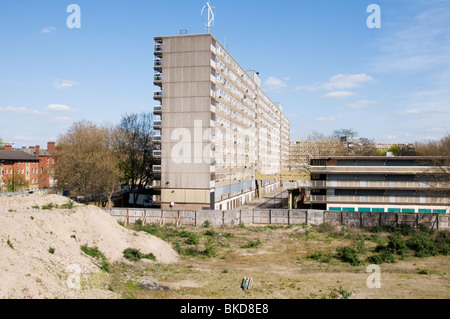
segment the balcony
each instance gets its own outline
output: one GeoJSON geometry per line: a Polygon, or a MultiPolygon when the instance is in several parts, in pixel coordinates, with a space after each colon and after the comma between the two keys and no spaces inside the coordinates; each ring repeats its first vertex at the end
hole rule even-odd
{"type": "Polygon", "coordinates": [[[161,115],[162,113],[162,106],[160,105],[155,105],[153,108],[153,114],[156,115],[161,115]]]}
{"type": "Polygon", "coordinates": [[[152,170],[153,170],[153,174],[156,175],[160,175],[161,173],[161,165],[153,165],[152,170]]]}
{"type": "Polygon", "coordinates": [[[155,56],[161,57],[162,55],[162,51],[163,47],[162,44],[158,43],[154,45],[154,52],[155,56]]]}
{"type": "Polygon", "coordinates": [[[158,91],[154,91],[154,98],[155,100],[159,100],[159,102],[162,98],[162,91],[160,90],[156,90],[158,91]]]}
{"type": "Polygon", "coordinates": [[[156,144],[161,144],[162,140],[162,136],[160,135],[154,135],[153,138],[153,142],[156,144]]]}
{"type": "Polygon", "coordinates": [[[311,174],[395,174],[422,174],[429,171],[430,167],[424,166],[310,166],[311,174]]]}
{"type": "Polygon", "coordinates": [[[156,158],[161,158],[162,154],[162,151],[160,150],[154,150],[153,153],[153,157],[156,158]]]}
{"type": "Polygon", "coordinates": [[[335,181],[329,180],[327,181],[311,181],[312,187],[315,188],[330,188],[334,189],[343,188],[360,189],[358,188],[369,189],[410,189],[437,188],[442,188],[445,186],[443,184],[436,182],[429,182],[407,181],[335,181]]]}
{"type": "Polygon", "coordinates": [[[158,58],[159,59],[155,59],[154,62],[154,69],[159,72],[163,71],[162,70],[162,60],[158,58]]]}
{"type": "Polygon", "coordinates": [[[156,130],[160,130],[162,126],[162,121],[160,120],[154,120],[153,123],[153,128],[156,130]]]}
{"type": "Polygon", "coordinates": [[[345,196],[323,195],[311,195],[310,199],[312,203],[346,203],[350,204],[365,203],[370,203],[391,204],[395,203],[400,204],[417,204],[440,205],[446,205],[450,204],[450,198],[444,197],[432,197],[410,196],[345,196]]]}
{"type": "Polygon", "coordinates": [[[159,86],[161,87],[162,85],[162,74],[160,73],[155,73],[154,76],[154,82],[153,80],[154,85],[159,86]]]}

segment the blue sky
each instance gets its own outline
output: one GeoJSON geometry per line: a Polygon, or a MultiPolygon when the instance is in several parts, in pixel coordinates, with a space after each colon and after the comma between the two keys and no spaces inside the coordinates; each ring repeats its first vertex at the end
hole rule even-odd
{"type": "MultiPolygon", "coordinates": [[[[281,103],[291,125],[291,140],[305,139],[313,132],[331,134],[334,129],[352,128],[362,136],[382,142],[411,142],[438,139],[450,132],[450,0],[391,0],[387,1],[371,0],[281,0],[277,1],[233,0],[210,0],[216,11],[215,24],[210,31],[243,68],[259,71],[263,88],[272,101],[281,103]],[[370,14],[366,10],[371,3],[381,7],[381,28],[368,28],[366,21],[370,14]]],[[[73,122],[84,119],[100,124],[117,124],[123,114],[153,110],[153,37],[161,35],[175,35],[185,29],[191,34],[206,32],[200,12],[206,1],[200,0],[145,1],[93,0],[0,0],[0,138],[21,145],[46,145],[47,141],[55,141],[73,122]],[[72,2],[81,8],[81,29],[69,29],[65,23],[69,15],[65,10],[72,2]]]]}

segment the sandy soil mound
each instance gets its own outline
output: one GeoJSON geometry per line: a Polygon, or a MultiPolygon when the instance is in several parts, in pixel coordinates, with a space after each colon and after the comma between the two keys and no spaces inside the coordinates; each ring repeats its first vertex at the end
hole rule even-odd
{"type": "Polygon", "coordinates": [[[158,238],[148,234],[131,231],[119,225],[113,217],[97,207],[76,204],[72,209],[55,208],[42,210],[42,206],[50,204],[61,206],[68,203],[66,196],[31,194],[13,196],[0,196],[0,298],[115,298],[114,294],[106,290],[96,289],[80,289],[76,285],[78,277],[93,276],[102,272],[91,257],[84,254],[80,248],[83,244],[92,247],[96,246],[111,262],[124,261],[123,250],[129,247],[139,249],[143,254],[153,253],[159,263],[174,263],[178,261],[178,255],[169,244],[158,238]]]}

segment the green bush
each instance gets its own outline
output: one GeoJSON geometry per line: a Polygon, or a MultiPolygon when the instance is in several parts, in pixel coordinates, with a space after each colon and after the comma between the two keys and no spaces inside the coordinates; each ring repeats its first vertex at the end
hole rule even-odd
{"type": "Polygon", "coordinates": [[[127,259],[133,261],[137,261],[141,259],[142,257],[142,255],[139,250],[132,248],[128,248],[123,251],[123,256],[127,259]]]}
{"type": "Polygon", "coordinates": [[[213,238],[209,237],[205,245],[205,249],[202,254],[208,257],[215,257],[217,253],[216,245],[213,238]]]}
{"type": "Polygon", "coordinates": [[[435,256],[439,254],[439,249],[438,251],[437,245],[430,234],[426,233],[416,233],[407,240],[407,246],[415,252],[415,256],[422,258],[424,257],[435,256]]]}
{"type": "Polygon", "coordinates": [[[439,231],[436,236],[435,240],[437,248],[440,254],[445,255],[450,255],[450,232],[446,231],[439,231]]]}
{"type": "Polygon", "coordinates": [[[335,226],[328,222],[325,222],[317,226],[317,232],[322,233],[331,233],[335,231],[335,226]]]}
{"type": "Polygon", "coordinates": [[[342,247],[337,249],[337,252],[338,256],[342,261],[347,262],[354,266],[357,266],[362,264],[361,260],[358,257],[358,253],[356,249],[352,247],[342,247]]]}
{"type": "Polygon", "coordinates": [[[404,236],[409,236],[413,234],[414,232],[413,228],[408,224],[399,224],[397,230],[398,228],[398,232],[399,232],[404,236]]]}
{"type": "Polygon", "coordinates": [[[148,253],[150,254],[146,254],[142,256],[143,259],[147,259],[155,261],[156,259],[156,258],[153,253],[148,253]]]}
{"type": "Polygon", "coordinates": [[[389,236],[389,240],[387,246],[388,250],[389,248],[393,253],[402,255],[406,253],[408,250],[408,248],[404,239],[399,233],[396,233],[389,236]]]}

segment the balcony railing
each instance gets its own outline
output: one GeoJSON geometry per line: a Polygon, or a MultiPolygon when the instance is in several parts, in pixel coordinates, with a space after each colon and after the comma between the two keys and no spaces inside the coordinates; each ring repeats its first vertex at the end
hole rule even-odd
{"type": "Polygon", "coordinates": [[[158,91],[154,91],[154,99],[156,100],[160,100],[162,97],[162,91],[160,90],[156,90],[158,91]]]}
{"type": "Polygon", "coordinates": [[[158,44],[160,43],[154,45],[154,54],[157,56],[161,56],[162,54],[162,48],[163,50],[162,44],[158,44]]]}
{"type": "Polygon", "coordinates": [[[311,174],[419,174],[424,173],[429,171],[430,167],[424,166],[310,166],[311,174]]]}
{"type": "Polygon", "coordinates": [[[153,142],[157,143],[161,143],[162,139],[162,136],[160,135],[154,135],[153,138],[153,142]]]}
{"type": "Polygon", "coordinates": [[[328,180],[326,181],[311,181],[311,187],[320,188],[320,187],[329,188],[369,188],[367,189],[376,188],[382,188],[386,189],[397,188],[418,189],[423,188],[440,187],[439,183],[433,182],[434,183],[428,182],[406,181],[336,181],[328,180]]]}
{"type": "Polygon", "coordinates": [[[161,173],[161,165],[153,165],[152,169],[153,171],[153,173],[161,173]]]}
{"type": "Polygon", "coordinates": [[[162,68],[162,60],[160,59],[155,59],[154,62],[154,69],[157,70],[161,70],[162,68]]]}
{"type": "Polygon", "coordinates": [[[153,108],[153,113],[156,115],[160,115],[162,112],[162,106],[160,105],[155,105],[153,108]]]}
{"type": "Polygon", "coordinates": [[[160,158],[162,155],[162,151],[160,150],[154,150],[153,153],[153,157],[160,158]]]}
{"type": "Polygon", "coordinates": [[[160,129],[162,124],[162,121],[160,120],[154,120],[153,123],[153,128],[156,129],[160,129]]]}
{"type": "Polygon", "coordinates": [[[345,196],[323,195],[311,195],[310,198],[311,202],[320,203],[379,203],[390,204],[394,203],[403,204],[422,204],[445,205],[450,205],[450,198],[444,197],[435,197],[413,196],[345,196]]]}
{"type": "Polygon", "coordinates": [[[157,85],[161,85],[162,83],[162,74],[160,73],[155,73],[154,76],[154,84],[157,85]]]}

